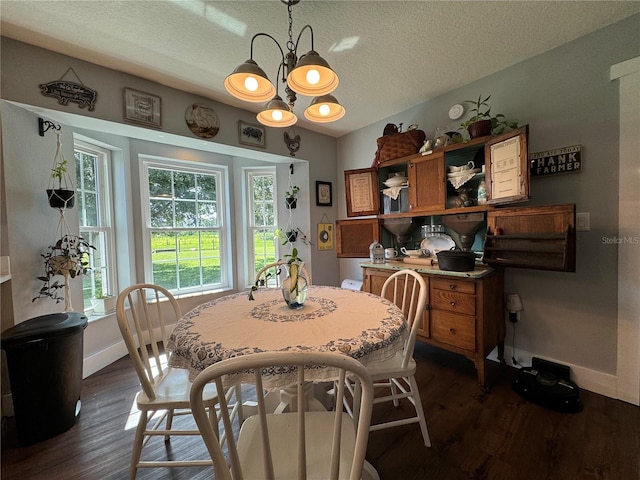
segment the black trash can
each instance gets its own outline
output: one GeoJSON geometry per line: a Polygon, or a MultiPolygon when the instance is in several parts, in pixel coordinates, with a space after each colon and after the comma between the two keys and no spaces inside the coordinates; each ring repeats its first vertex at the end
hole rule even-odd
{"type": "Polygon", "coordinates": [[[79,412],[83,359],[83,334],[88,322],[87,317],[77,312],[69,312],[40,316],[25,321],[3,332],[1,336],[1,347],[6,353],[19,445],[26,446],[56,436],[72,427],[79,412]]]}

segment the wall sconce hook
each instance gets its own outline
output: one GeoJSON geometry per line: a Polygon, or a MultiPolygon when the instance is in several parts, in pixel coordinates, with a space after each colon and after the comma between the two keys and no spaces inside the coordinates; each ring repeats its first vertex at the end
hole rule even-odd
{"type": "Polygon", "coordinates": [[[54,123],[50,121],[45,121],[43,118],[39,117],[38,119],[39,133],[40,137],[44,137],[45,132],[52,128],[57,131],[61,130],[61,126],[54,123]]]}

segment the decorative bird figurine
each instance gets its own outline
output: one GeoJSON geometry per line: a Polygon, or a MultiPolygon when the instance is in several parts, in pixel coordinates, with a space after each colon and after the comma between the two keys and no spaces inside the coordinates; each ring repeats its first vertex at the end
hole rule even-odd
{"type": "Polygon", "coordinates": [[[299,151],[301,139],[299,133],[294,136],[290,136],[288,132],[285,131],[283,135],[284,137],[284,141],[288,148],[291,156],[295,156],[295,152],[299,151]]]}

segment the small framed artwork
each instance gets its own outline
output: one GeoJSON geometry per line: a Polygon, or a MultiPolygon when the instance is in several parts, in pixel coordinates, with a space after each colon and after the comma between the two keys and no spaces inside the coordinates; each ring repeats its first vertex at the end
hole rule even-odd
{"type": "Polygon", "coordinates": [[[316,181],[316,206],[332,206],[332,184],[329,182],[320,181],[316,181]]]}
{"type": "Polygon", "coordinates": [[[124,88],[124,120],[128,122],[154,128],[161,128],[161,98],[155,95],[139,91],[129,88],[124,88]]]}
{"type": "Polygon", "coordinates": [[[318,235],[318,250],[333,250],[334,240],[333,223],[318,223],[317,229],[318,235]]]}
{"type": "Polygon", "coordinates": [[[238,123],[238,136],[240,144],[264,148],[266,147],[266,132],[264,127],[260,125],[248,123],[241,120],[238,123]]]}
{"type": "Polygon", "coordinates": [[[345,178],[346,198],[347,204],[347,216],[351,217],[354,216],[375,215],[379,213],[379,201],[377,189],[378,182],[377,172],[375,168],[366,168],[368,169],[347,170],[344,172],[345,178]]]}

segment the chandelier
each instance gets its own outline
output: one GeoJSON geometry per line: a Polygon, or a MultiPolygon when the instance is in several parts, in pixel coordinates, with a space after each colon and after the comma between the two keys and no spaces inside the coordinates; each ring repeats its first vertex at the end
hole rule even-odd
{"type": "Polygon", "coordinates": [[[287,49],[287,54],[274,37],[266,33],[261,32],[254,35],[251,40],[250,58],[236,68],[224,81],[224,86],[230,94],[239,99],[251,102],[267,102],[263,110],[257,114],[257,120],[266,126],[279,127],[287,127],[297,123],[297,117],[293,111],[294,105],[297,98],[296,94],[314,97],[304,112],[305,119],[319,123],[326,123],[338,120],[344,116],[345,110],[331,93],[338,86],[339,80],[337,75],[328,64],[314,49],[314,40],[312,27],[308,24],[303,27],[294,44],[292,33],[292,6],[297,4],[301,0],[280,0],[287,5],[289,23],[287,49]],[[269,38],[278,46],[282,59],[278,69],[276,86],[271,82],[264,71],[253,59],[253,47],[255,39],[262,36],[269,38]],[[297,56],[298,44],[303,32],[308,28],[311,35],[311,50],[299,58],[297,56]],[[280,97],[278,87],[280,82],[286,85],[285,90],[288,104],[280,97]]]}

